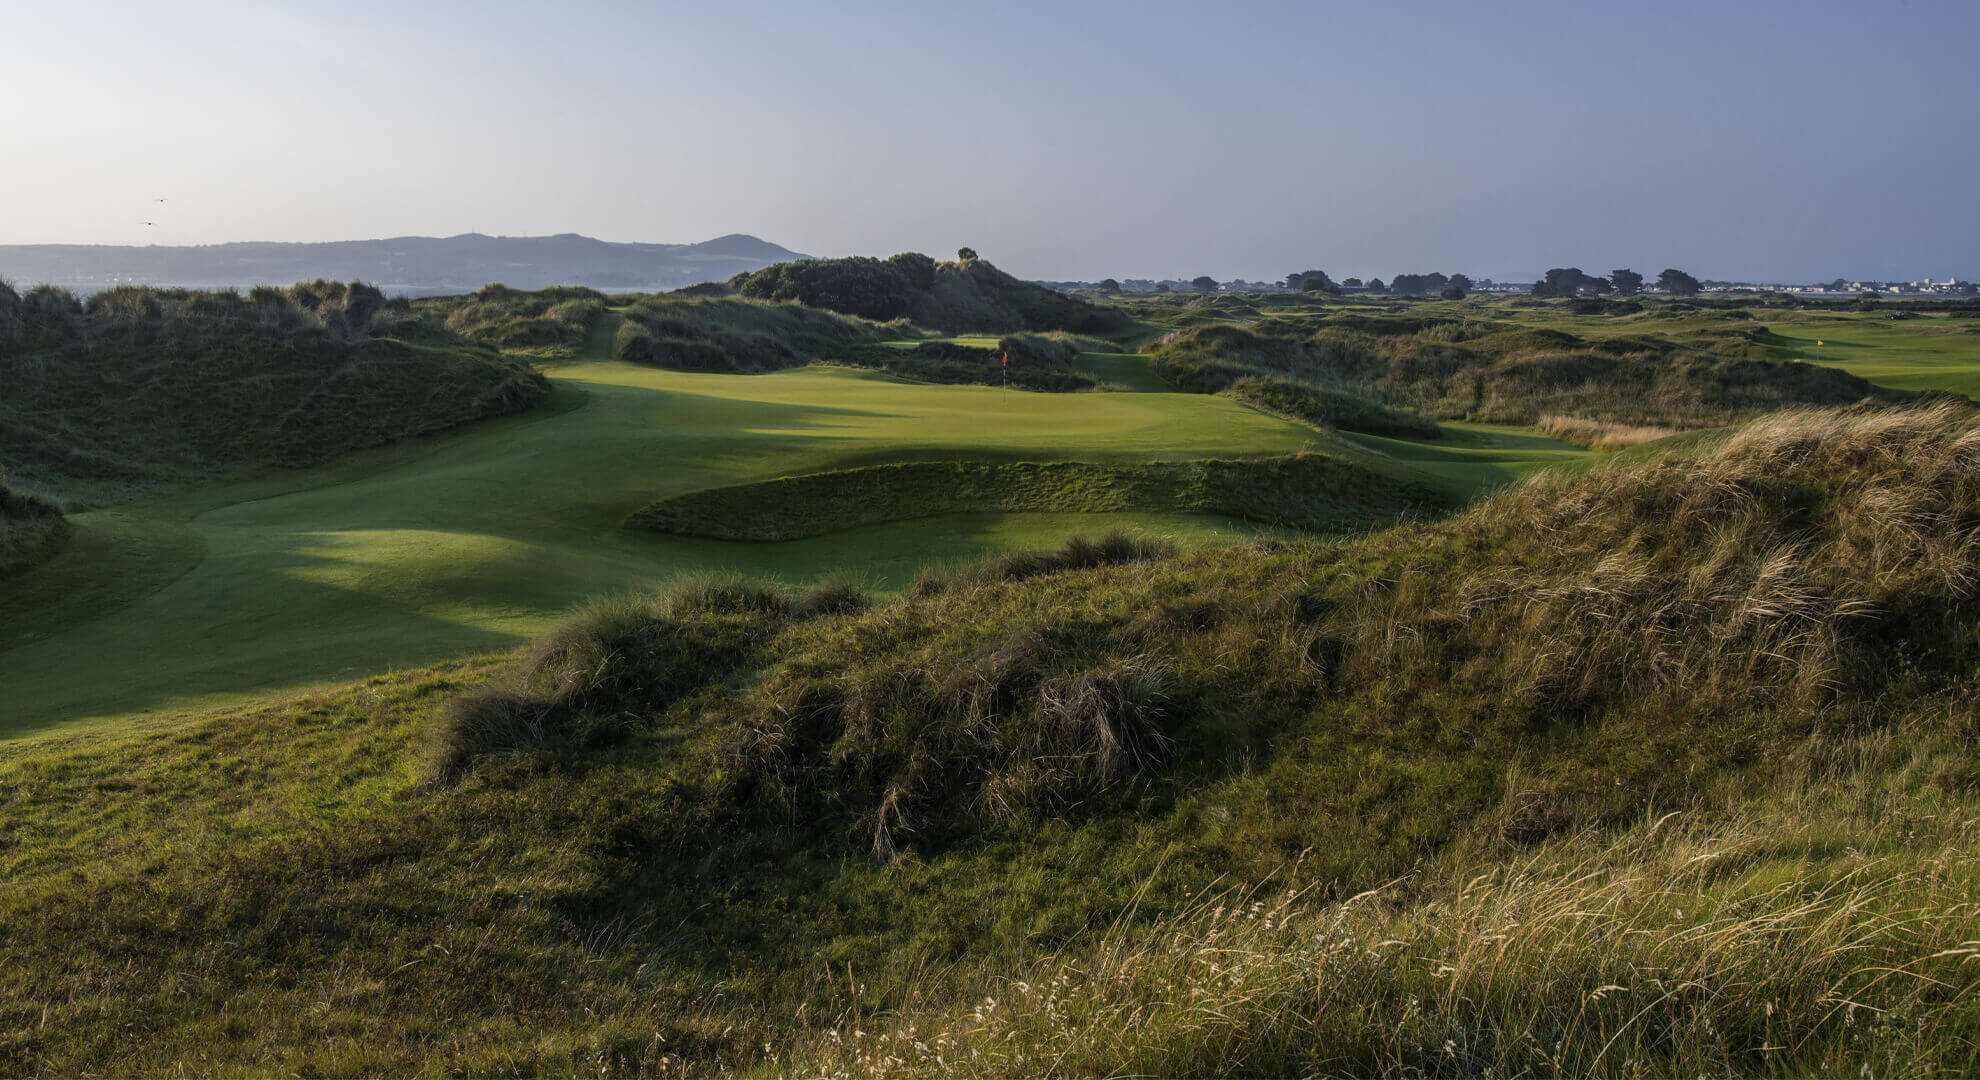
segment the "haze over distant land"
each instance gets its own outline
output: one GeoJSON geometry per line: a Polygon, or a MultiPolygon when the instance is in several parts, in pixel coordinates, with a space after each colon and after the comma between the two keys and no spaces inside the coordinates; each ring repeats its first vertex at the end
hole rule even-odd
{"type": "Polygon", "coordinates": [[[0,276],[20,284],[52,283],[87,292],[127,283],[180,287],[225,288],[286,284],[323,278],[368,281],[390,292],[410,294],[460,293],[495,281],[526,290],[557,284],[586,285],[603,290],[651,291],[728,278],[737,273],[805,256],[752,236],[733,234],[694,244],[613,243],[572,234],[537,237],[501,237],[468,234],[443,238],[415,237],[324,243],[247,242],[199,246],[0,245],[0,276]]]}
{"type": "Polygon", "coordinates": [[[198,244],[471,233],[689,239],[741,229],[820,255],[951,252],[966,244],[1020,278],[1270,278],[1310,268],[1363,277],[1434,270],[1498,277],[1556,266],[1682,268],[1710,278],[1763,281],[1979,275],[1980,215],[1973,212],[1980,5],[1970,0],[1753,0],[1637,6],[1523,2],[1010,4],[574,3],[555,12],[517,2],[311,5],[192,0],[167,5],[106,0],[92,5],[13,4],[0,40],[0,97],[16,105],[0,135],[0,243],[198,244]]]}

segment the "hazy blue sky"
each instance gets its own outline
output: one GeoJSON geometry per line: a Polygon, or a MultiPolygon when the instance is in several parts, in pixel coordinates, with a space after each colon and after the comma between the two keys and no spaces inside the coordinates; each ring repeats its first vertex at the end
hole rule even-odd
{"type": "Polygon", "coordinates": [[[0,242],[172,243],[577,232],[609,239],[680,242],[745,231],[813,254],[947,252],[964,243],[1025,277],[1275,276],[1314,267],[1343,276],[1440,269],[1493,277],[1571,264],[1593,271],[1675,265],[1712,278],[1980,275],[1980,0],[1613,4],[1565,3],[739,3],[643,4],[108,2],[6,3],[0,44],[0,242]]]}

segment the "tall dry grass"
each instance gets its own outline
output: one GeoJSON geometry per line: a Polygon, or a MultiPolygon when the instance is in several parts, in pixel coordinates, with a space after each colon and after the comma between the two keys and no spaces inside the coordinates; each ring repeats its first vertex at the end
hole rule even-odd
{"type": "Polygon", "coordinates": [[[1615,451],[1681,433],[1679,428],[1650,424],[1632,424],[1559,414],[1542,414],[1535,425],[1551,436],[1562,441],[1600,451],[1615,451]]]}
{"type": "Polygon", "coordinates": [[[1588,837],[1473,872],[1465,868],[1333,900],[1296,888],[1230,889],[1146,933],[1110,933],[1093,949],[1045,956],[1016,976],[997,980],[973,1009],[852,1017],[800,1052],[794,1071],[828,1076],[1421,1075],[1970,1074],[1980,1062],[1971,1032],[1980,1029],[1980,932],[1974,820],[1930,822],[1939,842],[1931,855],[1781,860],[1782,821],[1757,818],[1722,827],[1671,816],[1615,842],[1588,837]]]}

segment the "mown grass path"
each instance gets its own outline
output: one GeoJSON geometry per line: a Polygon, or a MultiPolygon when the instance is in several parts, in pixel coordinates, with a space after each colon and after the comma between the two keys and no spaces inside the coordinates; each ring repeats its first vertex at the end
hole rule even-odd
{"type": "Polygon", "coordinates": [[[1223,399],[1167,394],[1037,394],[980,387],[915,385],[848,369],[817,367],[763,376],[690,375],[601,361],[558,366],[554,400],[534,413],[308,470],[78,517],[86,541],[74,553],[11,583],[1,595],[0,735],[24,735],[83,719],[162,714],[516,645],[544,629],[583,597],[694,570],[732,570],[802,582],[845,567],[864,572],[878,590],[898,588],[921,566],[1123,525],[1171,535],[1190,546],[1254,532],[1233,520],[1179,515],[960,515],[868,528],[788,544],[750,545],[637,534],[620,527],[625,514],[658,498],[695,489],[885,461],[955,459],[1138,461],[1285,454],[1319,443],[1324,436],[1223,399]],[[166,553],[147,558],[142,535],[169,542],[166,553]]]}

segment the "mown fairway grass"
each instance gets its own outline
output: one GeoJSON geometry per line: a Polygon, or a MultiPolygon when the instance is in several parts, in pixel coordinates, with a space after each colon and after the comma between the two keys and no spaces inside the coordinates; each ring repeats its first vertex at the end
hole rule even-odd
{"type": "Polygon", "coordinates": [[[1179,515],[961,515],[869,528],[787,544],[749,545],[635,534],[620,527],[627,512],[671,494],[804,472],[899,460],[1176,460],[1285,454],[1338,442],[1223,398],[1162,394],[1038,394],[981,387],[913,385],[856,371],[821,366],[766,376],[682,374],[609,361],[557,365],[554,400],[532,414],[484,423],[460,434],[366,454],[339,464],[79,516],[76,550],[0,591],[8,647],[0,655],[0,735],[23,735],[77,719],[171,712],[517,645],[543,630],[576,600],[683,572],[728,569],[799,582],[851,567],[884,593],[901,587],[922,565],[1016,547],[1050,546],[1070,533],[1128,525],[1198,546],[1257,531],[1229,520],[1179,515]]]}

